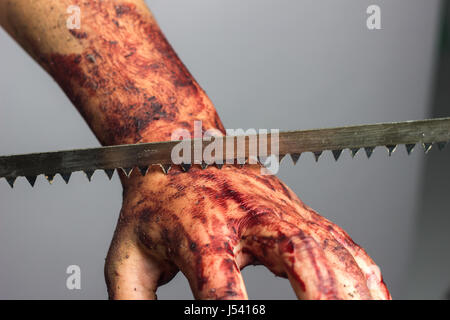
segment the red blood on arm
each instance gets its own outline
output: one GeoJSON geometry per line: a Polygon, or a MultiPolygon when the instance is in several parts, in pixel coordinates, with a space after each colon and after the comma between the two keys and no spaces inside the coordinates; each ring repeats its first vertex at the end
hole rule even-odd
{"type": "Polygon", "coordinates": [[[103,145],[170,140],[172,132],[181,127],[193,133],[194,120],[202,120],[202,131],[214,128],[224,133],[224,128],[211,102],[173,50],[149,12],[138,9],[134,3],[118,3],[111,1],[78,1],[83,13],[82,30],[67,30],[67,35],[79,41],[82,53],[64,54],[56,52],[46,53],[38,52],[39,61],[49,72],[62,88],[99,139],[103,145]]]}

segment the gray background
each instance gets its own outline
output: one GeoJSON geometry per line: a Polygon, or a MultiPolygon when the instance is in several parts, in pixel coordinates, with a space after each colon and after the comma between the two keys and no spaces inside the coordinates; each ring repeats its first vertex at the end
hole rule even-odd
{"type": "MultiPolygon", "coordinates": [[[[283,0],[212,1],[206,0],[147,0],[166,35],[192,73],[213,100],[227,128],[278,128],[282,130],[386,121],[417,119],[448,114],[442,99],[436,99],[438,48],[440,1],[410,0],[385,1],[283,0]],[[382,30],[370,31],[366,28],[366,8],[371,4],[381,5],[382,30]]],[[[361,151],[353,160],[347,152],[337,164],[328,153],[316,165],[311,154],[303,156],[295,168],[289,160],[283,163],[279,176],[308,204],[347,230],[356,242],[362,245],[381,268],[386,282],[394,298],[445,298],[450,286],[450,264],[449,209],[450,171],[446,165],[450,159],[450,147],[440,153],[433,149],[426,158],[419,147],[409,158],[402,147],[389,158],[382,148],[377,149],[369,161],[361,151]]],[[[12,191],[4,179],[0,182],[0,298],[41,298],[86,299],[107,297],[103,274],[103,264],[121,204],[121,188],[116,174],[110,183],[102,172],[96,172],[91,183],[80,173],[74,174],[68,186],[58,176],[52,186],[41,175],[33,189],[21,177],[12,191]],[[80,265],[82,273],[82,290],[68,291],[65,286],[67,265],[80,265]]],[[[97,140],[55,82],[0,29],[0,155],[98,146],[97,140]]],[[[263,267],[248,267],[243,272],[250,298],[295,299],[287,280],[275,277],[263,267]]],[[[160,299],[192,298],[187,281],[180,273],[173,281],[157,290],[160,299]]]]}

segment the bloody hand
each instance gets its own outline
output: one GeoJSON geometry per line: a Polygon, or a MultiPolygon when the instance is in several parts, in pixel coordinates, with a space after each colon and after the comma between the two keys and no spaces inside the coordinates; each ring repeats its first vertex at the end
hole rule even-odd
{"type": "MultiPolygon", "coordinates": [[[[130,178],[121,177],[124,189],[124,202],[105,266],[108,289],[111,298],[154,298],[157,286],[167,282],[180,270],[186,275],[197,299],[235,299],[248,297],[239,270],[249,264],[263,264],[279,276],[288,277],[298,297],[310,299],[390,299],[378,268],[363,250],[352,241],[344,231],[306,206],[276,176],[262,176],[258,165],[241,168],[225,165],[222,170],[212,167],[202,170],[195,166],[187,174],[174,167],[167,176],[153,166],[144,178],[135,170],[130,178]]],[[[2,0],[0,4],[0,23],[60,85],[103,145],[160,141],[169,140],[173,131],[181,127],[192,133],[195,120],[202,120],[203,130],[214,129],[225,131],[212,103],[179,59],[163,35],[152,15],[142,0],[116,1],[72,0],[2,0]],[[81,29],[68,29],[65,22],[68,18],[67,7],[76,5],[81,9],[81,29]]]]}
{"type": "Polygon", "coordinates": [[[156,287],[171,280],[180,269],[187,278],[196,299],[246,299],[247,295],[240,270],[250,264],[263,264],[278,276],[288,277],[298,297],[304,299],[389,299],[390,295],[383,282],[379,270],[367,254],[340,228],[319,215],[299,200],[295,194],[274,176],[261,175],[258,166],[247,166],[241,169],[231,166],[224,166],[222,171],[214,167],[203,170],[196,167],[187,173],[174,169],[166,176],[157,168],[143,178],[137,173],[125,183],[123,207],[106,263],[105,271],[110,298],[155,298],[156,287]]]}

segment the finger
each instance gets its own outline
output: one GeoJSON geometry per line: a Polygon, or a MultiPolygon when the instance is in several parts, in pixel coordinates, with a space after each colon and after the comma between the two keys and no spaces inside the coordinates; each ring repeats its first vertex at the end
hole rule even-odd
{"type": "Polygon", "coordinates": [[[318,243],[320,243],[328,262],[332,267],[336,276],[336,284],[339,292],[339,296],[344,299],[354,299],[363,300],[374,299],[367,284],[367,280],[363,271],[360,267],[352,254],[326,230],[316,223],[308,221],[300,221],[295,224],[302,229],[307,228],[318,243]]]}
{"type": "Polygon", "coordinates": [[[330,266],[322,249],[311,235],[290,224],[283,221],[276,217],[267,214],[252,217],[245,222],[243,238],[245,249],[249,251],[273,272],[277,275],[288,277],[296,294],[299,299],[338,299],[338,293],[334,273],[330,266]]]}
{"type": "MultiPolygon", "coordinates": [[[[321,216],[308,206],[304,205],[302,215],[285,215],[283,219],[300,227],[315,230],[314,232],[321,240],[326,252],[331,260],[333,255],[338,256],[341,263],[335,264],[335,269],[336,273],[341,273],[340,279],[349,278],[353,278],[354,289],[358,289],[360,298],[365,298],[365,288],[360,286],[356,288],[357,283],[365,282],[371,299],[391,299],[389,292],[382,279],[381,273],[378,267],[364,250],[354,242],[344,230],[327,219],[321,216]],[[363,281],[359,279],[361,273],[364,278],[363,281]],[[348,258],[349,253],[353,259],[348,258]],[[341,261],[346,261],[345,265],[341,261]],[[344,270],[341,269],[344,265],[344,270]],[[355,267],[356,262],[357,270],[355,267]]],[[[346,294],[355,295],[355,290],[350,290],[347,283],[346,290],[346,294]]]]}
{"type": "Polygon", "coordinates": [[[105,264],[105,276],[109,298],[118,300],[127,299],[143,299],[152,300],[157,298],[156,293],[157,288],[161,281],[169,281],[163,278],[172,278],[176,273],[175,269],[165,268],[153,258],[141,250],[134,242],[128,232],[118,230],[115,234],[109,250],[105,264]]]}
{"type": "Polygon", "coordinates": [[[214,241],[214,243],[209,243],[202,245],[190,245],[190,251],[179,264],[180,270],[184,273],[188,280],[192,291],[196,299],[216,299],[223,300],[248,299],[244,282],[239,268],[236,262],[233,251],[230,245],[227,241],[214,241]]]}
{"type": "MultiPolygon", "coordinates": [[[[391,299],[389,292],[382,278],[381,273],[378,267],[364,250],[353,241],[344,230],[321,216],[311,208],[307,206],[286,186],[280,181],[278,181],[282,190],[284,190],[287,197],[294,205],[295,209],[289,206],[287,206],[281,215],[283,220],[299,225],[299,221],[307,221],[311,223],[306,228],[314,227],[313,223],[320,229],[324,230],[328,236],[321,238],[328,240],[335,240],[346,250],[334,250],[341,253],[340,256],[346,256],[347,252],[351,254],[361,272],[365,279],[366,285],[370,292],[370,296],[374,299],[391,299]]],[[[334,248],[339,248],[334,244],[332,244],[334,248]]],[[[354,276],[358,277],[355,273],[354,276]]],[[[348,258],[346,261],[350,261],[348,258]]]]}
{"type": "Polygon", "coordinates": [[[379,268],[366,252],[364,249],[354,242],[345,230],[327,219],[321,216],[315,211],[307,206],[304,207],[308,212],[311,219],[315,221],[320,225],[340,244],[353,256],[357,264],[362,271],[366,279],[367,286],[373,299],[383,299],[381,300],[391,299],[391,296],[384,282],[379,268]]]}
{"type": "Polygon", "coordinates": [[[332,236],[344,247],[351,253],[365,277],[371,295],[373,299],[391,300],[391,296],[384,282],[379,268],[366,252],[366,251],[353,241],[347,233],[340,227],[329,222],[327,229],[332,236]]]}

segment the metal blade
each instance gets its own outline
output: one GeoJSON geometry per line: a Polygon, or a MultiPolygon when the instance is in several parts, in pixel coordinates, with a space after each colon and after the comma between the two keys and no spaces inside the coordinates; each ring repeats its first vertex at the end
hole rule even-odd
{"type": "Polygon", "coordinates": [[[368,159],[369,158],[370,158],[373,153],[375,147],[366,147],[364,148],[368,159]]]}
{"type": "Polygon", "coordinates": [[[301,156],[301,153],[290,153],[291,158],[294,164],[295,165],[296,165],[298,161],[300,156],[301,156]]]}
{"type": "Polygon", "coordinates": [[[6,177],[6,179],[11,188],[15,187],[14,186],[14,183],[17,178],[18,177],[6,177]]]}
{"type": "Polygon", "coordinates": [[[313,152],[315,159],[315,160],[317,163],[322,153],[322,151],[315,151],[317,152],[313,152]]]}
{"type": "Polygon", "coordinates": [[[132,173],[133,169],[132,167],[122,167],[122,170],[126,176],[126,177],[130,177],[131,173],[132,173]]]}
{"type": "Polygon", "coordinates": [[[395,150],[397,146],[396,144],[394,145],[386,145],[386,148],[388,149],[388,153],[390,157],[392,154],[395,150]]]}
{"type": "Polygon", "coordinates": [[[359,148],[351,148],[351,155],[353,159],[359,150],[359,148]]]}
{"type": "Polygon", "coordinates": [[[89,181],[91,181],[93,175],[95,171],[96,170],[86,170],[84,171],[86,176],[89,181]]]}
{"type": "Polygon", "coordinates": [[[116,169],[104,169],[105,174],[106,174],[109,179],[110,180],[111,180],[114,174],[115,170],[116,169]]]}
{"type": "Polygon", "coordinates": [[[413,150],[415,146],[415,143],[411,144],[405,144],[405,145],[408,155],[410,155],[413,150]]]}
{"type": "Polygon", "coordinates": [[[216,163],[216,166],[219,170],[222,169],[222,168],[224,164],[216,163]]]}
{"type": "Polygon", "coordinates": [[[332,150],[333,155],[336,162],[338,160],[343,150],[342,149],[338,149],[336,150],[332,150]]]}
{"type": "Polygon", "coordinates": [[[45,176],[49,183],[52,184],[56,174],[45,174],[45,176]]]}
{"type": "Polygon", "coordinates": [[[139,166],[139,170],[142,176],[145,176],[147,174],[149,167],[150,166],[139,166]]]}
{"type": "Polygon", "coordinates": [[[27,176],[25,177],[31,186],[32,187],[34,187],[37,177],[38,176],[27,176]]]}
{"type": "MultiPolygon", "coordinates": [[[[322,152],[326,150],[332,150],[335,159],[338,159],[343,149],[351,149],[353,156],[361,148],[368,150],[377,146],[387,146],[391,154],[393,150],[392,146],[405,144],[409,154],[415,144],[423,144],[425,152],[429,150],[434,142],[441,149],[450,139],[450,118],[438,118],[438,119],[362,125],[320,129],[279,132],[278,137],[279,146],[278,154],[282,155],[289,154],[296,163],[301,153],[312,152],[317,160],[322,152]]],[[[44,173],[51,182],[56,172],[63,172],[67,174],[78,171],[92,172],[99,169],[105,170],[109,178],[113,176],[114,168],[121,168],[127,175],[131,174],[132,168],[154,165],[160,165],[164,173],[168,173],[172,164],[171,157],[171,150],[181,141],[168,141],[164,142],[111,146],[96,148],[20,155],[4,156],[0,157],[0,177],[6,177],[11,186],[18,176],[33,177],[44,173]]],[[[255,135],[256,140],[263,138],[267,141],[267,154],[271,155],[272,137],[271,133],[266,136],[255,135]]],[[[224,149],[223,155],[227,155],[226,150],[227,143],[235,140],[236,136],[215,137],[215,141],[221,138],[224,149]]],[[[242,139],[245,143],[245,154],[239,154],[247,158],[255,156],[250,154],[248,140],[253,139],[251,134],[242,139]]],[[[207,139],[200,142],[204,148],[212,142],[207,139]]],[[[225,158],[215,160],[217,168],[223,167],[216,162],[225,162],[225,158]]],[[[185,171],[190,168],[190,164],[184,164],[181,168],[185,171]]],[[[194,155],[194,143],[191,143],[191,150],[194,155]]],[[[234,161],[238,157],[234,154],[234,161]]]]}
{"type": "Polygon", "coordinates": [[[424,149],[425,154],[429,152],[429,151],[432,147],[433,143],[432,142],[428,143],[424,142],[423,144],[422,142],[422,145],[424,149]]]}
{"type": "Polygon", "coordinates": [[[62,177],[66,184],[68,184],[69,180],[71,176],[71,175],[70,171],[69,173],[60,173],[61,177],[62,177]]]}
{"type": "Polygon", "coordinates": [[[191,164],[185,164],[183,163],[182,162],[181,167],[184,172],[188,172],[190,169],[191,168],[191,164]]]}
{"type": "Polygon", "coordinates": [[[171,166],[172,165],[165,164],[167,165],[162,165],[160,164],[161,167],[164,174],[168,174],[169,170],[170,172],[171,166]]]}

